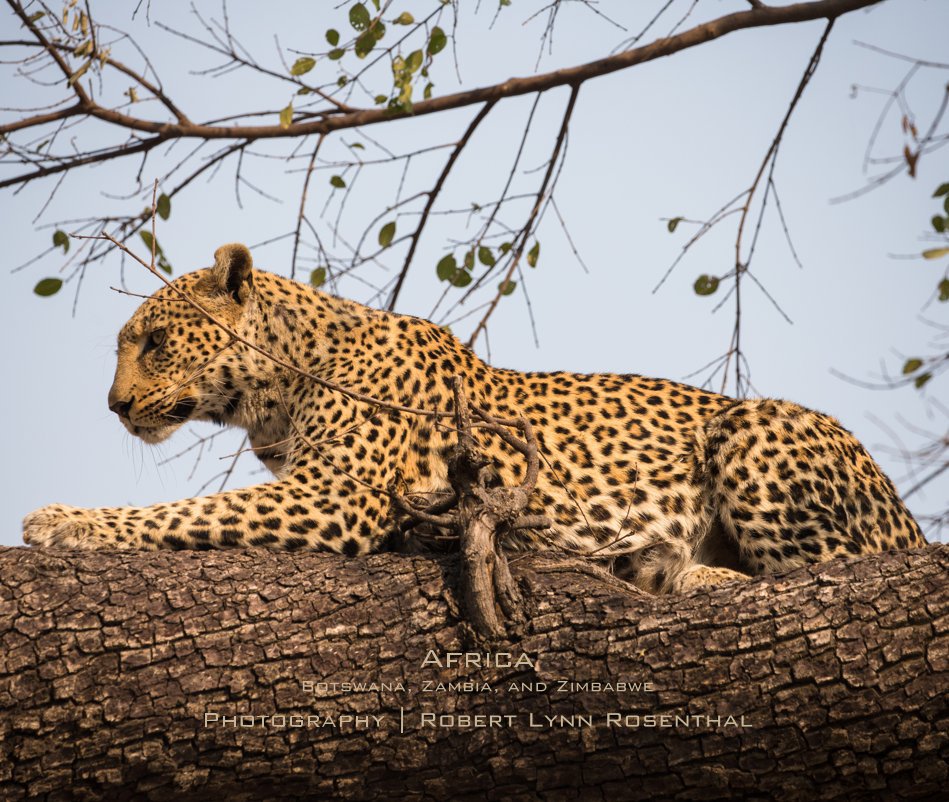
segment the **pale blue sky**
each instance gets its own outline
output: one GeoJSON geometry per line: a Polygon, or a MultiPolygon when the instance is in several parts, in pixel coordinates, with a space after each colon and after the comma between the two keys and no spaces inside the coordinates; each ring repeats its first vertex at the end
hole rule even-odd
{"type": "MultiPolygon", "coordinates": [[[[681,379],[725,350],[732,329],[731,304],[710,314],[720,295],[699,299],[690,287],[700,273],[727,273],[733,261],[734,224],[726,223],[688,256],[657,295],[652,290],[692,230],[667,233],[663,216],[705,217],[750,184],[825,23],[816,22],[732,34],[725,39],[585,84],[574,117],[556,200],[590,273],[581,271],[552,213],[541,224],[541,263],[527,278],[540,346],[534,345],[521,292],[504,300],[491,326],[491,362],[517,369],[632,372],[681,379]]],[[[864,441],[899,485],[909,487],[905,466],[886,448],[894,444],[873,417],[891,424],[910,446],[918,442],[896,417],[945,433],[946,420],[931,403],[946,386],[935,380],[927,392],[863,390],[830,375],[834,368],[866,380],[922,351],[929,333],[917,316],[944,268],[930,262],[895,260],[888,255],[920,252],[919,236],[936,207],[929,195],[949,174],[949,148],[922,160],[917,181],[902,176],[858,200],[831,206],[828,199],[861,186],[863,150],[882,103],[880,95],[850,92],[852,84],[893,87],[907,66],[853,45],[857,39],[923,58],[944,59],[949,3],[893,0],[838,21],[820,66],[787,133],[775,176],[803,270],[795,267],[773,212],[765,219],[754,270],[795,323],[788,326],[763,295],[749,286],[744,303],[744,342],[758,393],[787,398],[833,414],[864,441]]],[[[54,253],[19,274],[8,272],[47,246],[50,231],[35,233],[32,221],[53,184],[49,181],[1,195],[5,270],[0,305],[5,341],[0,416],[7,421],[0,544],[18,544],[22,515],[49,502],[91,506],[147,504],[191,495],[222,466],[241,438],[224,434],[192,473],[193,459],[162,462],[213,428],[190,427],[155,449],[132,439],[105,406],[114,366],[114,335],[139,301],[108,290],[120,280],[117,257],[100,264],[86,278],[74,318],[71,289],[45,300],[31,294],[37,279],[58,272],[63,260],[54,253]]],[[[236,239],[252,245],[288,231],[294,222],[303,177],[276,160],[250,164],[248,174],[281,204],[242,190],[243,210],[235,202],[232,164],[176,200],[158,234],[177,273],[208,265],[216,246],[236,239]]],[[[139,19],[114,11],[113,24],[134,31],[171,93],[194,118],[216,117],[250,107],[280,109],[291,97],[286,86],[242,71],[218,80],[188,73],[220,62],[139,19]]],[[[465,87],[533,73],[543,22],[521,24],[534,4],[516,0],[489,30],[492,13],[462,14],[457,54],[465,87]]],[[[437,208],[461,208],[496,198],[507,174],[532,98],[506,100],[492,113],[457,165],[437,208]]],[[[323,51],[323,29],[345,26],[345,10],[330,2],[232,6],[233,29],[261,60],[279,69],[273,34],[285,50],[323,51]]],[[[139,209],[142,201],[115,201],[103,194],[125,192],[136,163],[122,162],[70,175],[41,220],[139,209]]],[[[566,7],[543,71],[605,55],[625,36],[577,4],[566,7]]],[[[423,239],[398,310],[427,316],[441,290],[433,270],[449,239],[465,236],[462,218],[437,217],[423,239]]],[[[473,108],[365,130],[394,151],[451,140],[467,127],[473,108]]],[[[394,198],[398,167],[362,174],[342,220],[350,238],[394,198]]],[[[522,166],[543,165],[568,92],[557,89],[541,99],[522,166]]],[[[598,8],[637,30],[662,4],[603,2],[598,8]]],[[[933,72],[913,83],[911,98],[921,114],[932,109],[947,75],[933,72]]],[[[281,273],[289,268],[290,244],[284,240],[253,250],[257,265],[281,273]]],[[[919,515],[945,506],[949,480],[909,499],[919,515]]],[[[151,19],[199,33],[186,11],[153,4],[151,19]]],[[[701,2],[686,25],[748,6],[746,2],[701,2]]],[[[3,105],[40,105],[3,71],[3,105]]],[[[432,70],[437,94],[456,90],[458,81],[448,57],[432,70]]],[[[317,218],[330,190],[324,170],[312,184],[310,215],[317,218]]],[[[445,151],[417,163],[416,189],[440,170],[445,151]]],[[[261,468],[243,458],[230,486],[262,480],[261,468]]],[[[128,287],[150,293],[156,283],[139,268],[126,267],[128,287]]],[[[166,160],[151,159],[143,176],[147,182],[186,151],[181,144],[166,160]]],[[[360,134],[346,131],[322,155],[335,159],[360,134]]],[[[889,117],[882,142],[900,148],[899,116],[889,117]]],[[[351,280],[339,291],[361,301],[373,293],[351,280]]],[[[692,3],[678,0],[661,31],[667,31],[692,3]]],[[[2,38],[19,35],[7,11],[0,12],[2,38]]],[[[197,3],[209,18],[219,16],[218,4],[197,3]]],[[[927,316],[945,322],[946,306],[935,306],[927,316]]],[[[409,8],[420,18],[422,3],[406,2],[391,9],[409,8]]],[[[273,143],[258,150],[286,152],[273,143]]]]}

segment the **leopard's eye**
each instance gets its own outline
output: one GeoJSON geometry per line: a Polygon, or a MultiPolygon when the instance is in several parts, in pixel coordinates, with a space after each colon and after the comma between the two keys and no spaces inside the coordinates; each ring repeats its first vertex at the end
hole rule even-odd
{"type": "Polygon", "coordinates": [[[142,352],[144,354],[161,347],[165,340],[166,336],[166,329],[155,329],[149,333],[143,347],[142,352]]]}

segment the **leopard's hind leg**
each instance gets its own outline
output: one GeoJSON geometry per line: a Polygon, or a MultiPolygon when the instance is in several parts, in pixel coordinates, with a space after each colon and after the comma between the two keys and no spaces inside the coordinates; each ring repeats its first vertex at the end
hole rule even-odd
{"type": "MultiPolygon", "coordinates": [[[[733,548],[734,565],[728,566],[751,575],[782,572],[810,563],[891,549],[923,545],[926,541],[889,480],[858,441],[834,419],[788,402],[769,400],[740,401],[709,420],[704,427],[696,455],[709,513],[718,525],[722,543],[733,548]]],[[[707,543],[699,543],[695,557],[701,562],[707,543]]],[[[716,537],[715,527],[709,529],[708,538],[716,537]]]]}

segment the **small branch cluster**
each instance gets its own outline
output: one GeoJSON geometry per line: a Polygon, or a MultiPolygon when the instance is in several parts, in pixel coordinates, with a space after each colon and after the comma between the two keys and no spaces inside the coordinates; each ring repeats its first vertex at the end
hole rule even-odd
{"type": "Polygon", "coordinates": [[[746,277],[758,287],[787,322],[792,321],[750,268],[768,205],[773,200],[793,258],[800,265],[778,197],[774,174],[781,144],[791,118],[820,62],[824,47],[834,24],[833,17],[828,22],[808,63],[787,110],[750,186],[722,206],[707,221],[694,221],[679,217],[668,220],[669,231],[673,233],[681,222],[699,224],[698,231],[687,241],[654,290],[658,290],[683,258],[706,234],[728,217],[735,215],[739,216],[734,245],[734,260],[732,268],[722,276],[700,275],[694,285],[695,292],[702,296],[715,294],[722,283],[731,281],[731,285],[712,311],[718,311],[730,298],[734,298],[734,322],[729,346],[723,354],[695,372],[710,371],[703,384],[710,385],[719,374],[721,378],[720,392],[726,392],[730,374],[733,378],[733,394],[743,398],[753,389],[750,380],[747,360],[742,348],[742,282],[746,277]],[[755,220],[750,244],[745,247],[745,234],[754,211],[755,220]]]}
{"type": "Polygon", "coordinates": [[[464,392],[461,376],[453,380],[454,418],[458,441],[449,463],[448,473],[452,488],[451,495],[423,508],[418,502],[399,495],[392,496],[397,506],[415,521],[449,531],[459,541],[462,560],[462,592],[467,618],[479,635],[492,641],[505,637],[504,619],[515,622],[521,620],[520,596],[509,569],[507,559],[499,541],[505,533],[518,528],[550,528],[547,517],[526,512],[539,472],[539,455],[536,437],[528,420],[500,421],[479,408],[470,406],[464,392]],[[491,462],[479,448],[473,434],[474,428],[498,437],[527,460],[525,479],[518,486],[510,487],[502,484],[491,462]],[[522,439],[511,433],[512,428],[520,432],[522,439]]]}
{"type": "Polygon", "coordinates": [[[929,114],[921,114],[910,101],[909,90],[915,79],[925,72],[949,72],[949,63],[926,60],[891,51],[863,42],[856,42],[856,45],[888,58],[909,64],[908,69],[895,87],[891,88],[853,84],[852,97],[856,98],[861,94],[882,95],[885,99],[868,139],[863,159],[862,169],[867,181],[865,185],[833,199],[834,203],[851,200],[878,188],[905,171],[912,179],[917,176],[921,159],[949,144],[949,131],[945,130],[944,123],[949,106],[949,81],[945,85],[943,91],[937,98],[934,109],[929,114]],[[884,155],[877,155],[879,142],[887,124],[899,127],[902,147],[884,155]],[[895,121],[892,115],[895,111],[897,116],[895,121]],[[921,122],[928,116],[928,123],[921,122]]]}

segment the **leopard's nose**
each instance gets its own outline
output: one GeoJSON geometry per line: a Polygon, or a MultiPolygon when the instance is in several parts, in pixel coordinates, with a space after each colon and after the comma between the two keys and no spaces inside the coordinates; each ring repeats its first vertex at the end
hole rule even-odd
{"type": "Polygon", "coordinates": [[[134,402],[134,397],[127,400],[113,400],[111,396],[109,399],[109,409],[116,414],[124,418],[129,418],[130,412],[134,402]]]}

